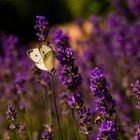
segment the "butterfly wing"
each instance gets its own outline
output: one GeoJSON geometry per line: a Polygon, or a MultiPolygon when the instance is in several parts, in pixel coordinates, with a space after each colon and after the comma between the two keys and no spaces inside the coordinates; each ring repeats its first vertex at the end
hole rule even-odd
{"type": "Polygon", "coordinates": [[[37,67],[42,70],[46,70],[47,71],[48,70],[45,65],[43,59],[41,58],[36,64],[37,67]]]}
{"type": "Polygon", "coordinates": [[[45,55],[43,59],[45,65],[48,70],[52,70],[54,68],[55,56],[55,52],[56,51],[52,50],[47,53],[45,55]]]}
{"type": "Polygon", "coordinates": [[[43,61],[43,59],[40,53],[38,48],[33,48],[35,49],[32,49],[28,51],[27,52],[27,53],[31,60],[35,62],[35,64],[39,69],[44,70],[48,70],[45,65],[43,61]]]}
{"type": "Polygon", "coordinates": [[[54,51],[50,46],[46,45],[43,44],[39,49],[37,48],[32,49],[27,52],[28,56],[32,59],[30,60],[33,60],[38,68],[42,70],[49,70],[53,69],[54,65],[55,57],[55,53],[54,51]]]}
{"type": "Polygon", "coordinates": [[[42,58],[38,48],[33,48],[35,49],[29,49],[31,50],[27,51],[27,55],[29,56],[32,61],[37,62],[42,58]]]}
{"type": "Polygon", "coordinates": [[[42,57],[43,59],[44,57],[48,52],[52,50],[52,48],[48,45],[44,44],[43,43],[39,49],[40,53],[42,57]]]}

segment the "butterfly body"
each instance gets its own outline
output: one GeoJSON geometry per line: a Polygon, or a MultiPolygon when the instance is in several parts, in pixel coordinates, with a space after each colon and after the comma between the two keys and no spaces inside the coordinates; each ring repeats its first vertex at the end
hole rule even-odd
{"type": "Polygon", "coordinates": [[[39,69],[49,71],[47,70],[52,70],[54,66],[55,58],[55,52],[51,46],[49,45],[43,44],[38,48],[34,48],[28,51],[27,52],[27,53],[30,58],[35,64],[39,69]]]}

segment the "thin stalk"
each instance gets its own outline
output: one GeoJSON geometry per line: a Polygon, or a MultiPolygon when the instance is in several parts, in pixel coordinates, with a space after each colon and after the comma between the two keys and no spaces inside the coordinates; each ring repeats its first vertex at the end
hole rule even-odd
{"type": "Polygon", "coordinates": [[[72,110],[72,115],[74,122],[75,126],[74,124],[75,128],[76,136],[78,140],[80,140],[79,130],[77,124],[77,122],[75,116],[73,108],[72,110]]]}
{"type": "Polygon", "coordinates": [[[49,107],[48,104],[48,100],[47,99],[49,98],[46,98],[46,87],[44,87],[44,92],[42,92],[43,101],[44,103],[45,109],[46,111],[49,107]]]}
{"type": "MultiPolygon", "coordinates": [[[[31,132],[29,126],[30,122],[28,112],[26,110],[24,115],[26,122],[27,125],[26,126],[27,133],[29,140],[32,140],[31,132]]],[[[20,96],[21,103],[22,102],[24,102],[24,97],[22,93],[20,96]]]]}
{"type": "Polygon", "coordinates": [[[45,110],[47,111],[47,123],[50,124],[52,123],[52,118],[51,113],[50,109],[51,111],[51,104],[50,106],[51,102],[50,96],[46,91],[47,91],[45,87],[45,91],[43,94],[43,98],[45,106],[45,110]],[[47,98],[46,96],[47,94],[47,98]]]}
{"type": "Polygon", "coordinates": [[[27,133],[29,140],[32,140],[31,132],[29,127],[30,123],[29,116],[27,112],[25,112],[25,117],[27,125],[26,124],[27,128],[26,126],[27,133]]]}
{"type": "Polygon", "coordinates": [[[17,140],[20,140],[20,138],[17,130],[15,131],[17,140]]]}
{"type": "Polygon", "coordinates": [[[51,90],[53,98],[53,101],[55,113],[57,121],[57,123],[60,135],[61,139],[62,140],[63,140],[62,130],[61,130],[59,118],[57,107],[56,103],[56,99],[54,89],[53,76],[53,74],[50,74],[51,84],[51,90]]]}
{"type": "Polygon", "coordinates": [[[88,134],[87,136],[86,134],[86,139],[89,140],[88,134]]]}

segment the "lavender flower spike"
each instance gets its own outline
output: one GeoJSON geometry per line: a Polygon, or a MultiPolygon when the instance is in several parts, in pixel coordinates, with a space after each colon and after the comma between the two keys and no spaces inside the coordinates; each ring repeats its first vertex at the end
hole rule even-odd
{"type": "Polygon", "coordinates": [[[96,67],[91,73],[91,87],[90,85],[91,90],[93,93],[93,94],[96,98],[96,111],[98,115],[98,117],[100,117],[104,120],[106,116],[110,117],[112,116],[112,115],[115,111],[114,109],[115,105],[115,101],[113,100],[111,95],[109,91],[109,85],[106,79],[99,68],[96,67]]]}
{"type": "Polygon", "coordinates": [[[92,118],[92,113],[89,107],[88,109],[85,107],[83,107],[79,109],[78,112],[80,120],[79,119],[80,128],[80,132],[85,135],[89,135],[91,132],[92,128],[91,124],[92,118]]]}
{"type": "Polygon", "coordinates": [[[17,111],[16,113],[15,106],[11,104],[10,105],[9,104],[6,112],[6,116],[10,123],[10,129],[17,129],[16,118],[17,120],[17,111]]]}
{"type": "Polygon", "coordinates": [[[96,67],[91,73],[91,85],[90,87],[93,93],[93,94],[96,98],[96,113],[97,117],[95,119],[95,123],[99,124],[98,122],[99,122],[100,122],[99,133],[98,132],[97,140],[117,140],[117,126],[112,120],[113,113],[115,112],[115,108],[114,110],[115,105],[115,101],[113,100],[109,90],[109,85],[105,77],[99,68],[96,67]],[[98,121],[97,123],[97,119],[98,121]]]}
{"type": "Polygon", "coordinates": [[[103,122],[99,129],[99,133],[97,139],[98,140],[117,140],[117,128],[116,124],[113,124],[113,122],[109,120],[108,120],[104,122],[103,122]]]}
{"type": "Polygon", "coordinates": [[[6,112],[6,115],[8,120],[13,121],[17,118],[17,114],[15,109],[15,105],[14,107],[11,103],[10,106],[9,104],[6,112]]]}
{"type": "Polygon", "coordinates": [[[43,41],[47,38],[49,31],[49,24],[45,17],[43,16],[36,16],[36,23],[34,27],[36,31],[37,29],[37,31],[36,35],[39,41],[43,41]]]}
{"type": "Polygon", "coordinates": [[[91,74],[91,86],[90,87],[94,95],[94,96],[101,97],[105,95],[107,92],[108,94],[109,86],[109,85],[106,80],[100,69],[96,67],[95,70],[94,68],[91,74]]]}
{"type": "Polygon", "coordinates": [[[72,49],[70,47],[69,43],[69,39],[67,35],[60,30],[57,30],[54,32],[52,44],[54,44],[56,48],[56,57],[59,61],[60,63],[63,67],[60,78],[61,78],[63,82],[67,87],[70,91],[76,91],[81,84],[82,80],[81,75],[80,75],[78,67],[76,66],[74,62],[75,58],[74,58],[72,49]]]}

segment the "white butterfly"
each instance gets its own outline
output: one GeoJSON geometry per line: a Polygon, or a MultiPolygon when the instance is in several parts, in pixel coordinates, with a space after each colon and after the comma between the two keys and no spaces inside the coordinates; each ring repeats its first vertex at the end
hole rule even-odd
{"type": "Polygon", "coordinates": [[[31,49],[28,51],[27,52],[28,56],[30,57],[33,62],[35,62],[35,64],[39,69],[49,71],[47,70],[52,70],[54,67],[55,56],[55,52],[51,46],[50,45],[42,44],[41,47],[37,48],[31,49]]]}

